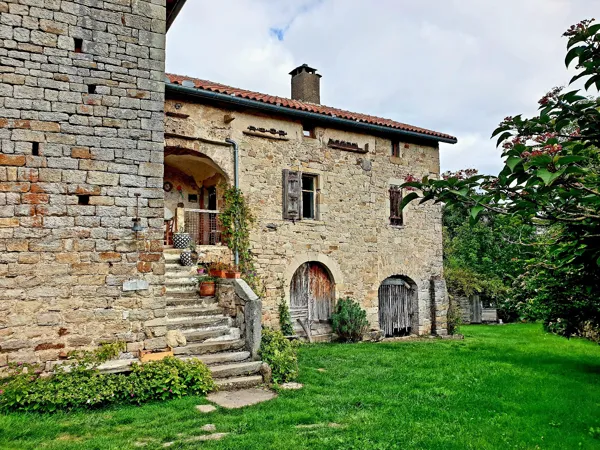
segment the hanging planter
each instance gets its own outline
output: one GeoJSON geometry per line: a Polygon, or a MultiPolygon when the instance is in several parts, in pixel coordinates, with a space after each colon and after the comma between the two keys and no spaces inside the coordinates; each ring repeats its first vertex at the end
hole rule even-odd
{"type": "Polygon", "coordinates": [[[185,249],[189,248],[191,242],[191,238],[189,233],[183,232],[177,232],[173,234],[173,244],[174,248],[179,249],[185,249]]]}

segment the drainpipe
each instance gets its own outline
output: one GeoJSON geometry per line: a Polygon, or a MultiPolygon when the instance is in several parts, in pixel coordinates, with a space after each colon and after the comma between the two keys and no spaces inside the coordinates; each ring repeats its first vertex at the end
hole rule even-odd
{"type": "MultiPolygon", "coordinates": [[[[229,138],[224,141],[233,146],[234,156],[234,186],[237,191],[239,188],[239,151],[237,142],[229,138]]],[[[239,256],[238,245],[236,241],[234,256],[234,260],[235,266],[239,266],[239,256]]]]}

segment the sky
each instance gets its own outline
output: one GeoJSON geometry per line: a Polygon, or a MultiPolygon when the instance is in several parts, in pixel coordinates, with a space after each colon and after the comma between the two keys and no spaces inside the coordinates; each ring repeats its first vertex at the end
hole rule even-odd
{"type": "Polygon", "coordinates": [[[500,154],[490,136],[500,121],[508,115],[535,115],[538,100],[554,86],[565,85],[573,74],[565,70],[566,39],[560,35],[571,25],[600,12],[596,0],[233,0],[188,0],[167,35],[167,71],[279,96],[290,97],[290,70],[306,62],[321,74],[321,103],[351,111],[375,115],[453,135],[458,138],[458,145],[440,144],[441,171],[474,168],[485,174],[496,174],[502,165],[500,154]]]}

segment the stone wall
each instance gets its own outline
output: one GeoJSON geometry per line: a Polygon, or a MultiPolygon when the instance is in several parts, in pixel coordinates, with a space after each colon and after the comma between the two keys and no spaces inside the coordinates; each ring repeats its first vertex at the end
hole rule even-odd
{"type": "Polygon", "coordinates": [[[128,349],[164,347],[165,321],[163,283],[164,263],[162,258],[163,188],[165,0],[5,0],[0,2],[0,367],[11,361],[46,361],[56,359],[61,352],[117,339],[128,341],[128,349]],[[130,280],[144,280],[149,290],[123,292],[123,282],[130,280]],[[136,210],[136,194],[140,194],[139,211],[144,231],[136,235],[131,229],[136,210]]]}
{"type": "Polygon", "coordinates": [[[411,205],[405,210],[405,226],[396,227],[389,224],[389,186],[403,183],[407,175],[439,177],[439,151],[436,145],[402,141],[400,157],[391,157],[391,141],[385,138],[325,128],[315,128],[315,138],[304,137],[302,124],[291,120],[222,109],[178,98],[168,99],[165,108],[187,118],[166,117],[167,145],[194,150],[218,163],[231,180],[233,163],[231,149],[218,144],[231,137],[240,144],[240,187],[247,197],[257,219],[251,238],[259,276],[265,282],[266,294],[263,300],[263,323],[272,326],[278,326],[277,305],[280,293],[281,278],[285,279],[285,296],[289,301],[289,284],[294,271],[305,261],[319,261],[329,268],[336,284],[337,296],[350,296],[359,300],[368,313],[369,320],[375,329],[378,325],[378,286],[390,275],[403,275],[412,279],[418,287],[418,333],[429,333],[432,329],[432,317],[437,318],[436,332],[443,335],[446,330],[445,319],[447,300],[442,274],[442,248],[441,211],[439,205],[411,205]],[[282,219],[282,169],[298,170],[318,175],[318,220],[287,221],[282,219]],[[327,145],[330,139],[354,142],[363,149],[368,144],[368,153],[363,154],[331,148],[327,145]],[[248,133],[248,126],[286,131],[286,138],[258,137],[248,133]]]}

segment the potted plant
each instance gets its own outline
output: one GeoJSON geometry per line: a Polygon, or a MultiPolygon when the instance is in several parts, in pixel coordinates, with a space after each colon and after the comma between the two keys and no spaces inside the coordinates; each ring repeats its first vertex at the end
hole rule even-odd
{"type": "Polygon", "coordinates": [[[173,233],[173,244],[174,248],[179,249],[185,249],[189,248],[191,241],[190,234],[184,231],[183,227],[180,227],[177,233],[173,233]]]}
{"type": "Polygon", "coordinates": [[[226,274],[226,278],[233,279],[237,279],[241,278],[241,272],[240,272],[238,267],[236,266],[230,266],[227,271],[226,274]]]}
{"type": "Polygon", "coordinates": [[[209,275],[213,277],[220,278],[226,278],[226,272],[228,268],[228,265],[222,262],[215,262],[210,264],[209,271],[209,275]]]}
{"type": "Polygon", "coordinates": [[[203,276],[207,275],[207,270],[205,266],[203,265],[199,265],[197,269],[198,276],[203,276]]]}
{"type": "Polygon", "coordinates": [[[199,295],[202,297],[210,297],[215,295],[216,287],[215,282],[217,280],[213,277],[206,275],[201,275],[198,277],[199,287],[199,295]]]}

